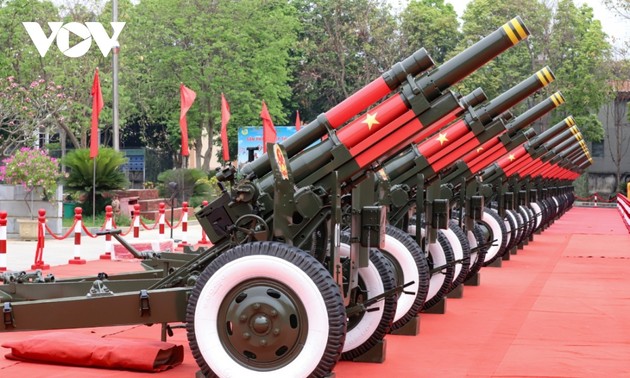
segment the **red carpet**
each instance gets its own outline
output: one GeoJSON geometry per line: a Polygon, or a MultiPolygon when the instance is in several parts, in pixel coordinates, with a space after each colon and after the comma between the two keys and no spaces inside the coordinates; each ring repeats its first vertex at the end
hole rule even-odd
{"type": "MultiPolygon", "coordinates": [[[[484,268],[481,272],[481,287],[465,287],[463,299],[448,299],[446,315],[422,314],[419,336],[387,336],[387,358],[383,364],[340,362],[335,369],[337,377],[533,377],[606,377],[630,376],[630,289],[626,275],[630,270],[630,237],[616,209],[590,208],[574,208],[521,250],[500,268],[484,268]]],[[[0,359],[0,376],[47,377],[127,377],[156,376],[155,374],[34,364],[0,359]]],[[[90,332],[109,338],[117,337],[150,340],[159,339],[159,327],[136,326],[80,330],[74,332],[90,332]]],[[[136,263],[99,261],[84,265],[53,268],[53,273],[60,275],[78,275],[103,271],[110,272],[135,270],[136,263]]],[[[159,377],[193,377],[197,368],[188,348],[184,330],[177,328],[170,342],[184,344],[186,354],[183,364],[171,370],[159,373],[159,377]]],[[[34,333],[0,334],[1,342],[26,338],[34,333]]]]}

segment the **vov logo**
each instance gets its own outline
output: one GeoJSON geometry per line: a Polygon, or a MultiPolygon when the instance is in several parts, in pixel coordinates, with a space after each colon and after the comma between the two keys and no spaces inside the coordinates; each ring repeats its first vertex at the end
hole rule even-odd
{"type": "Polygon", "coordinates": [[[58,49],[67,57],[77,58],[86,54],[89,50],[92,44],[92,38],[96,43],[105,58],[113,48],[118,46],[117,40],[126,22],[110,22],[113,32],[111,38],[101,23],[95,22],[87,22],[84,24],[76,22],[72,22],[64,24],[61,22],[48,22],[51,33],[48,37],[37,22],[24,22],[22,23],[42,58],[44,57],[55,39],[58,49]],[[70,32],[84,40],[71,47],[70,46],[70,32]]]}

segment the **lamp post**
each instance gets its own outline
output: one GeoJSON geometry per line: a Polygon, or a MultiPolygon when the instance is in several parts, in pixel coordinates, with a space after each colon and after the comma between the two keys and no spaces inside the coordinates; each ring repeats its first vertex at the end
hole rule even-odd
{"type": "Polygon", "coordinates": [[[174,211],[174,202],[177,195],[178,187],[178,186],[177,182],[169,182],[168,185],[171,191],[171,196],[170,198],[171,202],[171,206],[170,225],[171,223],[170,232],[170,238],[173,239],[173,233],[174,211]]]}

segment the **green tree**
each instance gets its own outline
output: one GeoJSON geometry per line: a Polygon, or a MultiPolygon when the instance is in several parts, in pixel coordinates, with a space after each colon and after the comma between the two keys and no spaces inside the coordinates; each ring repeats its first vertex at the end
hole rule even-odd
{"type": "Polygon", "coordinates": [[[571,0],[560,0],[557,5],[557,9],[552,22],[552,32],[544,52],[549,65],[554,68],[559,86],[567,100],[567,104],[554,113],[554,119],[558,120],[570,114],[574,115],[577,123],[585,138],[592,141],[601,141],[604,135],[603,128],[596,115],[604,103],[611,100],[610,78],[606,63],[610,56],[611,48],[602,29],[600,21],[593,19],[593,9],[585,5],[577,8],[571,0]],[[578,123],[577,119],[592,120],[582,124],[578,123]]]}
{"type": "Polygon", "coordinates": [[[419,47],[424,47],[436,63],[440,64],[444,62],[447,56],[456,46],[460,38],[459,25],[457,18],[457,14],[452,5],[444,2],[444,0],[412,0],[401,14],[401,30],[403,38],[403,46],[405,55],[410,55],[419,47]]]}
{"type": "MultiPolygon", "coordinates": [[[[303,28],[300,35],[300,47],[297,51],[296,80],[293,86],[294,95],[303,120],[312,120],[319,114],[328,110],[377,77],[402,57],[396,22],[389,6],[383,0],[298,0],[294,2],[299,12],[300,22],[303,28]]],[[[416,45],[415,51],[420,47],[416,45]]]]}
{"type": "Polygon", "coordinates": [[[267,104],[276,124],[286,122],[282,105],[290,100],[290,88],[289,51],[295,46],[297,22],[294,8],[285,1],[273,0],[263,2],[255,0],[201,2],[189,0],[145,0],[132,9],[125,39],[128,43],[125,55],[129,73],[125,78],[125,85],[136,107],[129,114],[139,113],[149,123],[165,124],[169,133],[169,142],[176,158],[180,141],[179,122],[179,84],[183,83],[197,93],[197,99],[188,114],[189,137],[199,152],[204,144],[210,146],[205,156],[197,156],[197,166],[208,171],[216,131],[220,124],[220,94],[224,92],[231,106],[232,116],[229,130],[232,154],[236,152],[236,129],[238,125],[257,125],[261,123],[259,115],[263,98],[267,104]]]}
{"type": "MultiPolygon", "coordinates": [[[[492,32],[515,16],[520,15],[531,34],[528,39],[509,49],[475,72],[458,86],[462,93],[468,93],[478,87],[482,88],[490,100],[494,98],[545,66],[546,62],[542,59],[541,52],[545,43],[551,15],[551,11],[537,0],[507,0],[499,3],[489,0],[473,0],[468,5],[462,17],[463,21],[463,37],[458,49],[460,51],[492,32]]],[[[534,95],[523,101],[521,105],[516,107],[516,115],[539,102],[542,99],[534,95]]]]}

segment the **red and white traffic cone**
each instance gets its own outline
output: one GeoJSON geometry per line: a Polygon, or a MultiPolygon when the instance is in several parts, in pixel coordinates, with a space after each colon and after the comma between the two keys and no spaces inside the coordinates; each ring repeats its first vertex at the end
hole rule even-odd
{"type": "Polygon", "coordinates": [[[69,264],[75,264],[79,265],[82,264],[86,264],[86,260],[81,259],[81,244],[82,222],[82,209],[79,207],[75,207],[75,215],[74,238],[74,244],[73,253],[74,251],[73,259],[69,259],[69,264]]]}
{"type": "MultiPolygon", "coordinates": [[[[107,233],[109,234],[105,234],[105,248],[104,246],[105,253],[100,256],[100,259],[107,260],[114,260],[115,256],[112,254],[113,250],[112,238],[111,234],[107,233]]],[[[108,231],[113,229],[113,207],[109,205],[105,207],[106,212],[105,213],[106,220],[105,221],[105,230],[108,231]]]]}

